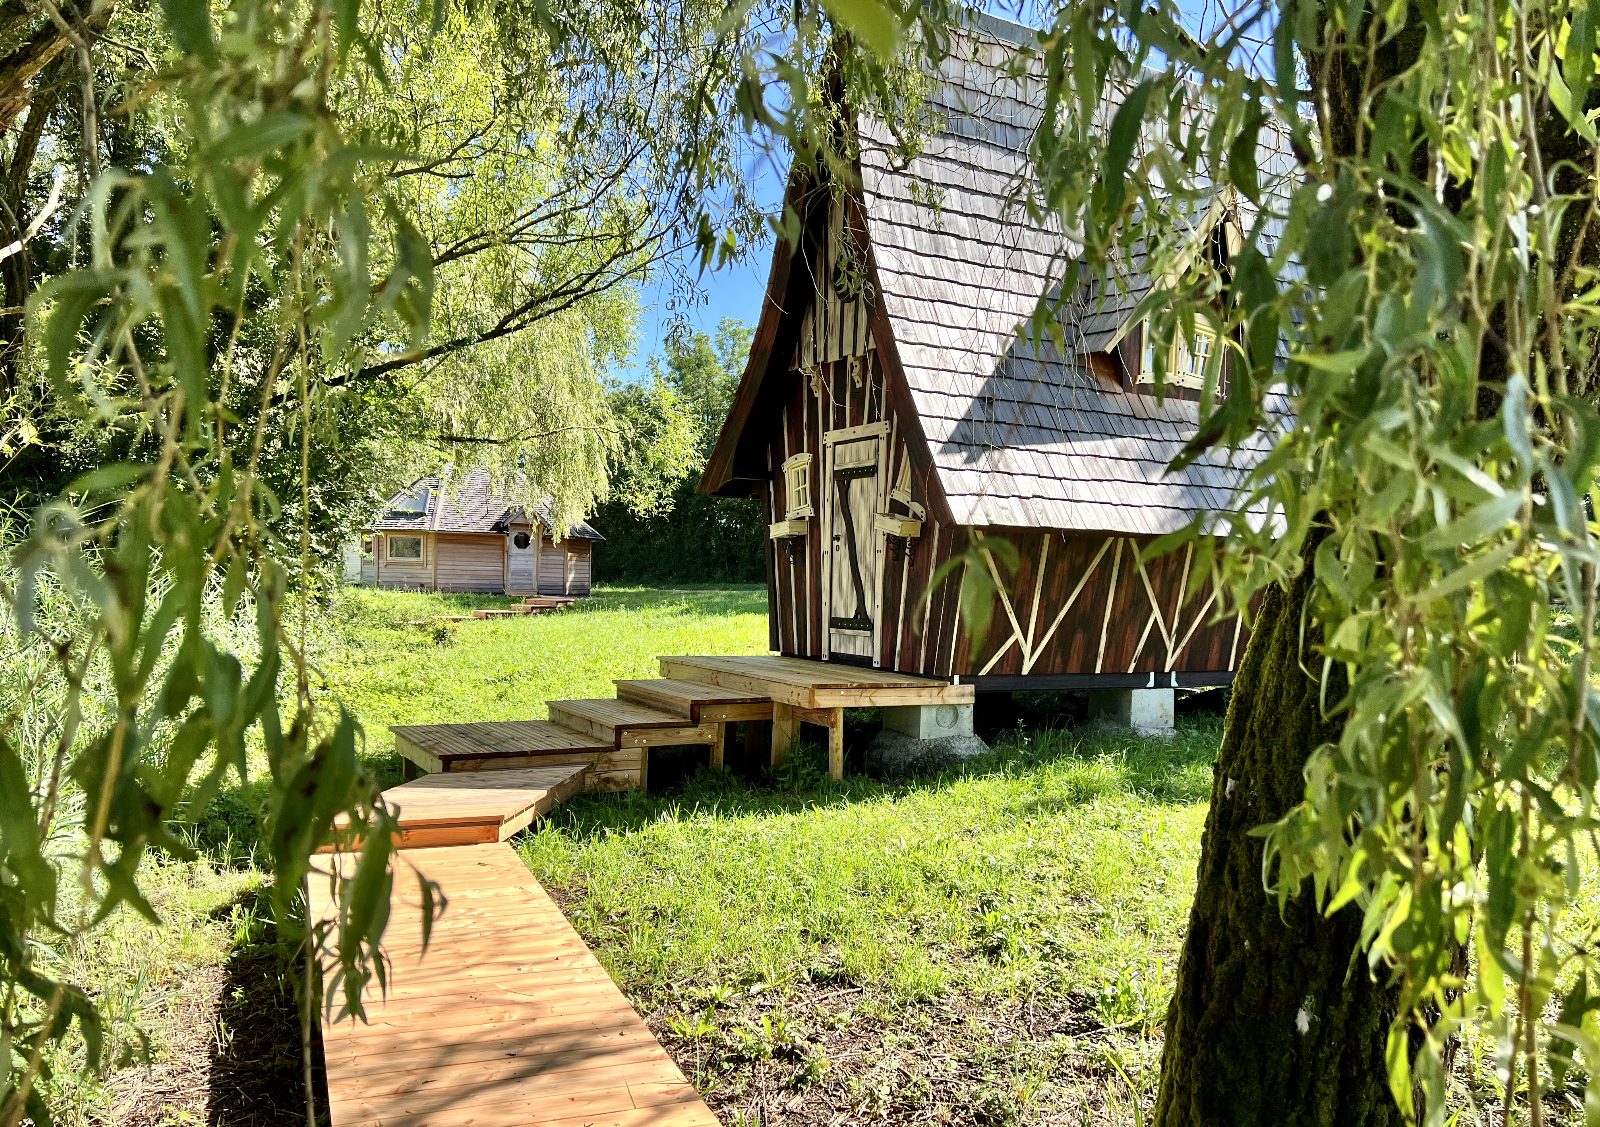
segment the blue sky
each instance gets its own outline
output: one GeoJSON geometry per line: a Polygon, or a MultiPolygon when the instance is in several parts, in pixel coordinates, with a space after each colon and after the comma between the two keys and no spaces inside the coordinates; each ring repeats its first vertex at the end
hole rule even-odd
{"type": "MultiPolygon", "coordinates": [[[[659,278],[643,288],[640,294],[641,307],[635,352],[631,363],[621,366],[617,374],[628,381],[643,376],[649,358],[658,352],[675,320],[682,320],[689,329],[713,334],[721,320],[731,317],[754,327],[758,318],[771,263],[772,243],[770,232],[763,232],[763,242],[750,248],[740,261],[700,276],[698,303],[672,308],[673,302],[681,299],[666,280],[659,278]]],[[[764,156],[751,175],[762,208],[771,215],[781,207],[787,168],[777,169],[764,156]]],[[[692,249],[680,254],[680,268],[692,272],[696,267],[696,255],[692,249]]]]}
{"type": "MultiPolygon", "coordinates": [[[[701,303],[693,307],[676,310],[668,308],[673,296],[668,285],[653,283],[642,289],[636,348],[632,363],[621,367],[618,374],[625,379],[635,379],[643,374],[649,357],[658,352],[675,319],[680,317],[690,329],[713,334],[723,318],[732,317],[754,327],[758,318],[771,262],[770,238],[739,262],[705,274],[700,281],[701,303]]],[[[686,267],[693,270],[694,254],[692,250],[683,256],[686,267]]],[[[781,201],[781,193],[771,206],[775,210],[781,201]]]]}

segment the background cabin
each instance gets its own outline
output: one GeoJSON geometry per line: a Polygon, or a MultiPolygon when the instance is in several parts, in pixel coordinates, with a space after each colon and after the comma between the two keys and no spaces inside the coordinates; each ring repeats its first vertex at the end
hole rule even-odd
{"type": "Polygon", "coordinates": [[[367,586],[516,595],[589,595],[591,587],[593,546],[604,537],[582,521],[557,542],[551,531],[548,511],[531,514],[491,492],[488,473],[477,469],[461,480],[442,487],[439,478],[424,478],[390,499],[383,516],[362,531],[357,582],[367,586]]]}
{"type": "Polygon", "coordinates": [[[1063,235],[1024,213],[1014,188],[1033,174],[1026,147],[1040,116],[1039,91],[1007,71],[1028,30],[980,13],[931,87],[931,137],[909,163],[894,156],[895,140],[881,123],[845,112],[860,141],[857,183],[838,186],[792,175],[786,197],[804,224],[798,247],[780,240],[749,362],[700,487],[708,493],[759,497],[767,509],[771,646],[784,654],[971,681],[984,688],[1165,688],[1230,682],[1245,640],[1239,617],[1221,611],[1218,589],[1185,599],[1194,550],[1143,561],[1140,552],[1152,539],[1233,504],[1242,473],[1222,450],[1171,472],[1168,466],[1197,427],[1197,401],[1212,340],[1153,340],[1129,315],[1150,286],[1135,255],[1120,264],[1115,287],[1072,294],[1061,327],[1066,346],[1035,342],[1023,327],[1076,254],[1063,235]],[[943,564],[969,551],[966,567],[982,567],[998,586],[988,630],[979,638],[957,613],[962,565],[933,582],[943,564]],[[1158,401],[1149,375],[1154,348],[1170,349],[1169,393],[1158,401]]]}

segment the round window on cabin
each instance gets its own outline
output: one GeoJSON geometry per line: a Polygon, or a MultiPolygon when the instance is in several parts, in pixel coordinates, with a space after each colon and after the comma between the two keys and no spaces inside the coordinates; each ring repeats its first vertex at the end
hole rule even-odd
{"type": "Polygon", "coordinates": [[[521,531],[516,533],[513,538],[513,542],[516,548],[521,549],[526,549],[530,546],[531,540],[529,533],[525,531],[521,531]]]}

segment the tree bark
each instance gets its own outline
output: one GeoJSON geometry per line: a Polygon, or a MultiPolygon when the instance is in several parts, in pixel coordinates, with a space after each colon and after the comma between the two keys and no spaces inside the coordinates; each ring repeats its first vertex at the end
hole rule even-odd
{"type": "MultiPolygon", "coordinates": [[[[1319,682],[1301,666],[1321,669],[1301,625],[1311,586],[1312,541],[1306,549],[1304,572],[1288,589],[1269,589],[1236,677],[1204,834],[1196,895],[1167,1024],[1155,1124],[1161,1127],[1365,1124],[1380,1127],[1404,1122],[1388,1088],[1384,1058],[1388,1028],[1396,1013],[1395,991],[1372,980],[1358,951],[1360,912],[1351,906],[1326,919],[1305,891],[1291,898],[1282,911],[1262,883],[1263,842],[1249,832],[1282,816],[1304,796],[1303,770],[1309,753],[1339,732],[1321,713],[1319,682]]],[[[1343,687],[1330,684],[1328,700],[1337,700],[1343,687]]]]}

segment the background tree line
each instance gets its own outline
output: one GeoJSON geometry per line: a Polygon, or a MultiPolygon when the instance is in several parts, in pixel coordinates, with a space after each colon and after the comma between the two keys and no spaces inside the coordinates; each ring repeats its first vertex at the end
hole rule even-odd
{"type": "Polygon", "coordinates": [[[760,582],[765,580],[766,529],[761,505],[751,499],[708,497],[697,492],[699,477],[728,413],[748,353],[752,328],[725,318],[713,336],[700,331],[665,338],[661,355],[651,357],[644,380],[612,389],[611,408],[623,436],[612,476],[610,498],[597,509],[592,523],[608,538],[595,557],[596,579],[608,582],[760,582]],[[681,450],[670,469],[662,464],[664,451],[681,450]]]}

